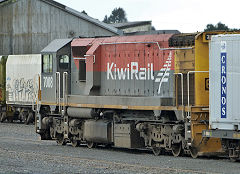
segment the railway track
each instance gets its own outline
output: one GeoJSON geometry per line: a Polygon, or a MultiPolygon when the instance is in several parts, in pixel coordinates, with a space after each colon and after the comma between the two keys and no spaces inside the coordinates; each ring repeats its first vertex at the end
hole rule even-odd
{"type": "Polygon", "coordinates": [[[224,173],[239,174],[239,164],[231,162],[225,158],[221,159],[215,158],[202,158],[194,159],[186,157],[175,157],[167,155],[163,156],[154,156],[150,151],[131,150],[99,147],[95,149],[88,149],[87,147],[83,146],[76,148],[72,147],[70,144],[66,146],[59,146],[53,141],[40,141],[37,135],[31,132],[34,128],[33,124],[28,126],[21,124],[4,124],[0,123],[0,173],[15,173],[19,172],[24,173],[94,173],[112,173],[123,174],[128,173],[132,174],[141,173],[155,174],[159,173],[164,174],[172,173],[175,174],[179,173],[184,174],[216,174],[224,173]]]}
{"type": "MultiPolygon", "coordinates": [[[[42,153],[26,152],[22,152],[10,150],[5,149],[0,147],[0,154],[4,154],[8,153],[10,156],[14,156],[19,155],[24,159],[25,158],[32,158],[32,159],[36,158],[47,159],[47,161],[54,163],[58,163],[60,159],[63,163],[67,164],[71,163],[71,165],[76,165],[80,164],[85,167],[89,167],[90,166],[96,168],[109,169],[107,170],[112,169],[116,170],[116,169],[120,170],[124,168],[126,170],[130,173],[134,171],[141,171],[153,173],[183,173],[207,174],[210,172],[199,171],[195,170],[189,170],[170,168],[158,167],[148,166],[144,166],[141,164],[129,164],[121,162],[112,162],[110,161],[93,159],[80,157],[75,157],[63,155],[48,154],[42,153]]],[[[32,141],[27,141],[34,144],[41,142],[30,140],[32,141]]],[[[0,138],[12,140],[14,139],[12,138],[2,137],[0,138]]],[[[13,140],[19,141],[25,141],[27,140],[21,139],[15,139],[13,140]]],[[[210,173],[213,174],[219,174],[217,173],[210,173]]]]}

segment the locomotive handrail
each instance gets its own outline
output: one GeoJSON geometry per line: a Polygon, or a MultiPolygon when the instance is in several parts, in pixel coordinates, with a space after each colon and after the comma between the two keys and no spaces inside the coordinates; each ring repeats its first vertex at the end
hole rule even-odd
{"type": "Polygon", "coordinates": [[[58,93],[59,97],[58,95],[59,103],[59,110],[61,113],[61,75],[59,71],[59,79],[58,84],[59,82],[58,87],[59,87],[58,91],[59,91],[58,93]]]}
{"type": "MultiPolygon", "coordinates": [[[[38,126],[40,130],[42,127],[42,120],[41,122],[42,118],[40,112],[40,103],[41,105],[40,97],[41,93],[40,95],[39,92],[41,88],[41,78],[40,74],[37,74],[38,79],[38,83],[37,96],[36,110],[35,110],[33,105],[33,108],[32,108],[36,115],[36,123],[38,126]]],[[[39,130],[36,131],[39,132],[39,130]]]]}
{"type": "Polygon", "coordinates": [[[95,64],[95,62],[96,56],[94,55],[84,55],[85,57],[89,57],[93,56],[93,64],[95,64]]]}
{"type": "Polygon", "coordinates": [[[56,89],[55,94],[56,103],[58,104],[59,108],[59,112],[61,112],[61,91],[60,93],[61,88],[61,84],[60,77],[61,79],[60,72],[56,72],[56,77],[55,81],[56,79],[55,91],[56,89]]]}
{"type": "Polygon", "coordinates": [[[85,57],[84,58],[82,57],[77,57],[72,59],[77,60],[86,60],[87,58],[86,57],[88,57],[93,56],[94,60],[93,59],[93,63],[95,63],[96,56],[94,55],[84,55],[85,57]]]}
{"type": "Polygon", "coordinates": [[[55,74],[55,101],[57,104],[57,71],[55,74]]]}
{"type": "Polygon", "coordinates": [[[161,48],[158,42],[116,42],[114,43],[102,43],[99,45],[109,45],[124,44],[135,44],[139,43],[148,44],[157,44],[157,45],[160,51],[161,50],[184,50],[182,49],[186,50],[189,49],[193,49],[193,47],[177,48],[173,47],[175,48],[161,48]]]}
{"type": "MultiPolygon", "coordinates": [[[[184,105],[184,101],[183,96],[184,98],[183,91],[184,91],[183,86],[183,73],[174,73],[174,74],[182,76],[181,77],[181,86],[182,100],[182,106],[184,105]]],[[[182,107],[182,117],[184,118],[184,107],[182,107]]]]}
{"type": "Polygon", "coordinates": [[[142,43],[146,44],[150,43],[157,44],[158,48],[161,49],[159,43],[157,42],[117,42],[113,43],[102,43],[99,45],[110,45],[123,44],[131,44],[142,43]]]}
{"type": "Polygon", "coordinates": [[[190,115],[190,110],[189,112],[190,104],[190,88],[189,77],[190,73],[209,73],[209,71],[189,71],[187,74],[187,86],[188,90],[187,88],[188,92],[188,107],[187,118],[190,119],[191,118],[190,115]]]}
{"type": "Polygon", "coordinates": [[[86,58],[80,58],[82,57],[76,58],[78,57],[72,59],[77,60],[86,60],[86,58]]]}
{"type": "Polygon", "coordinates": [[[66,112],[66,101],[68,100],[66,100],[68,88],[67,83],[68,72],[64,72],[63,75],[63,106],[64,114],[63,112],[64,116],[66,112]]]}

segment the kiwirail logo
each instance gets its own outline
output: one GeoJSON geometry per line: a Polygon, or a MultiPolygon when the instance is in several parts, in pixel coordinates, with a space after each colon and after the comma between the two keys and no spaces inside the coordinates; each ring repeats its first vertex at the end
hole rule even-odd
{"type": "Polygon", "coordinates": [[[147,67],[140,67],[139,62],[131,62],[124,67],[119,67],[116,63],[112,62],[113,63],[107,63],[107,80],[153,80],[157,83],[159,83],[159,86],[158,93],[160,93],[160,89],[162,85],[162,83],[167,83],[170,75],[170,70],[172,62],[172,54],[171,50],[167,59],[164,63],[163,66],[158,72],[156,76],[154,76],[154,65],[153,63],[149,63],[148,62],[147,67]]]}
{"type": "Polygon", "coordinates": [[[127,67],[125,68],[117,68],[117,64],[113,63],[107,63],[107,79],[118,80],[134,80],[132,79],[141,80],[154,80],[153,69],[153,63],[150,64],[149,63],[147,68],[143,67],[140,68],[138,62],[131,62],[131,64],[127,64],[127,67]]]}

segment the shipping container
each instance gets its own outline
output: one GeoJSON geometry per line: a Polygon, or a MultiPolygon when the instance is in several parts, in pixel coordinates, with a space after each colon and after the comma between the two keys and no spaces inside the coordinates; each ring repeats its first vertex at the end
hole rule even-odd
{"type": "Polygon", "coordinates": [[[211,41],[210,48],[209,71],[210,69],[210,125],[212,129],[235,130],[240,128],[240,94],[239,90],[240,82],[240,34],[235,34],[233,35],[221,35],[213,36],[211,41]]]}
{"type": "Polygon", "coordinates": [[[8,60],[6,66],[6,98],[7,104],[8,104],[31,105],[36,102],[38,92],[39,88],[39,78],[38,78],[41,74],[41,56],[40,54],[36,54],[34,55],[12,55],[8,56],[8,60]]]}

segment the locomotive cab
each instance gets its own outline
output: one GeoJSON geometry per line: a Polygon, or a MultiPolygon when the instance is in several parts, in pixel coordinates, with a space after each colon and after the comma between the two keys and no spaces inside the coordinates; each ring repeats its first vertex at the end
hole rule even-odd
{"type": "Polygon", "coordinates": [[[41,91],[39,94],[39,98],[40,102],[38,102],[37,108],[36,127],[36,131],[41,134],[41,139],[51,139],[49,133],[49,128],[46,128],[46,123],[42,124],[44,121],[44,117],[49,118],[46,117],[46,113],[59,115],[62,112],[64,103],[66,102],[65,96],[69,93],[70,89],[70,84],[71,62],[71,54],[70,43],[72,39],[57,39],[53,41],[46,47],[41,51],[42,59],[42,71],[40,79],[41,79],[41,91]]]}
{"type": "Polygon", "coordinates": [[[52,41],[47,47],[43,49],[41,53],[42,55],[42,66],[41,87],[42,91],[41,96],[41,102],[46,104],[47,105],[55,106],[60,105],[61,102],[63,102],[63,98],[64,92],[68,92],[70,88],[70,82],[71,60],[71,56],[70,45],[71,39],[59,39],[52,41]],[[69,87],[68,89],[66,88],[69,87]]]}

